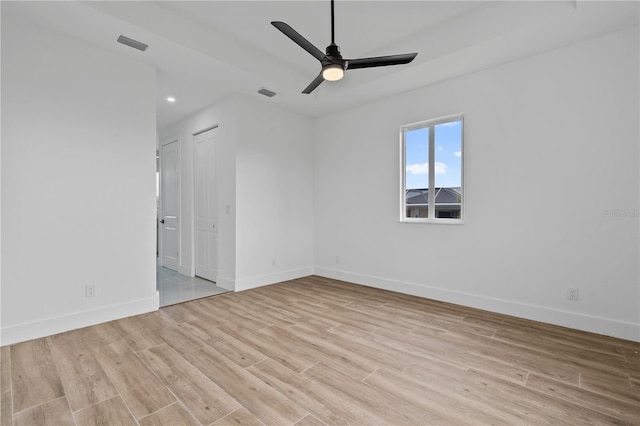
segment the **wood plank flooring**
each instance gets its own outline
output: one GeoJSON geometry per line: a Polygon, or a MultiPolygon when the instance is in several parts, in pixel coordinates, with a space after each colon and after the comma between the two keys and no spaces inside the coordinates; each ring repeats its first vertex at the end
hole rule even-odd
{"type": "Polygon", "coordinates": [[[238,293],[229,293],[172,306],[150,313],[1,348],[1,388],[0,421],[2,425],[288,425],[308,426],[325,425],[640,425],[640,344],[313,276],[238,293]]]}

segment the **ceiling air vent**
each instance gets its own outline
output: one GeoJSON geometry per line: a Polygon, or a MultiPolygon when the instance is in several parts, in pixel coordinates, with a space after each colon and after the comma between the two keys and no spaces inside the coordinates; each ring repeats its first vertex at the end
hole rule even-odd
{"type": "Polygon", "coordinates": [[[148,45],[138,41],[130,38],[123,35],[120,35],[117,40],[117,42],[144,52],[149,46],[148,45]]]}
{"type": "Polygon", "coordinates": [[[265,96],[270,97],[270,98],[276,95],[276,93],[269,90],[265,88],[262,88],[258,90],[258,93],[265,96]]]}

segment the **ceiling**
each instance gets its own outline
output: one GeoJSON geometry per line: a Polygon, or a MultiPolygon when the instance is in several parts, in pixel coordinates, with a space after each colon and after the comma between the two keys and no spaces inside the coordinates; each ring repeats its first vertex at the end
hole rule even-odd
{"type": "Polygon", "coordinates": [[[274,20],[285,21],[323,51],[330,41],[330,1],[178,1],[2,2],[2,14],[29,20],[36,24],[153,65],[157,70],[157,128],[162,129],[234,93],[242,93],[314,117],[331,113],[457,76],[487,68],[638,24],[639,2],[583,1],[512,2],[492,1],[336,1],[336,41],[345,57],[361,57],[418,52],[416,59],[409,65],[348,71],[343,81],[324,83],[309,96],[300,93],[320,71],[319,62],[269,24],[274,20]],[[143,53],[115,42],[120,33],[151,46],[143,53]],[[272,98],[266,98],[256,93],[263,86],[278,94],[272,98]],[[178,100],[172,104],[166,102],[167,95],[178,100]]]}

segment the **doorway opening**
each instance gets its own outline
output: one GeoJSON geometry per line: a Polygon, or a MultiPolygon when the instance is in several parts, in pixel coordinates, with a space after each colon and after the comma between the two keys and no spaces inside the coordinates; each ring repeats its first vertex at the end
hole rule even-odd
{"type": "Polygon", "coordinates": [[[194,184],[195,229],[193,237],[195,241],[194,248],[195,266],[183,265],[180,253],[181,198],[180,141],[176,139],[163,142],[159,149],[157,157],[157,255],[156,282],[160,297],[161,307],[227,292],[215,284],[217,277],[217,190],[215,176],[215,143],[217,136],[217,130],[213,133],[200,132],[193,135],[194,149],[193,167],[196,178],[194,184]]]}

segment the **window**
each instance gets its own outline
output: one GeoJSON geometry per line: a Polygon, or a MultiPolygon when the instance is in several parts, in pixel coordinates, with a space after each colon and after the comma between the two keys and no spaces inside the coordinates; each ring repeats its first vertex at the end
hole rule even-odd
{"type": "Polygon", "coordinates": [[[462,223],[463,217],[463,118],[461,114],[402,126],[401,131],[401,162],[400,166],[401,182],[400,221],[405,222],[430,223],[462,223]]]}

